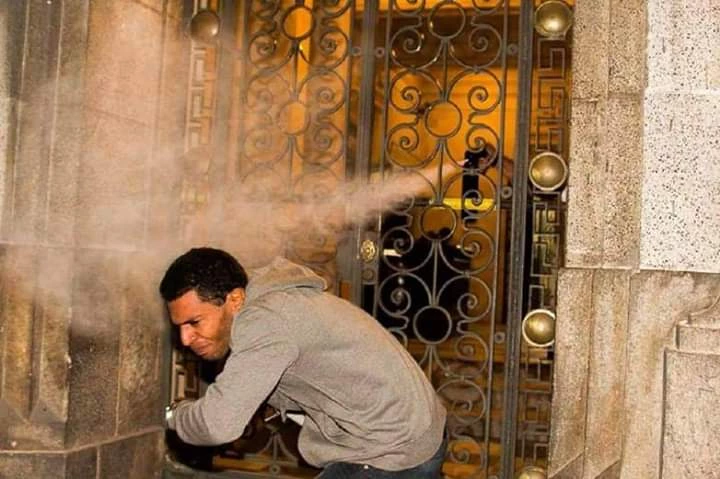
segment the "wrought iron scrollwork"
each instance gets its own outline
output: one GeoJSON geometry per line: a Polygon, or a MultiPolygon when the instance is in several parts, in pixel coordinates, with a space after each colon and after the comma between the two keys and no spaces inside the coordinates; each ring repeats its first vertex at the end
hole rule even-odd
{"type": "MultiPolygon", "coordinates": [[[[305,3],[284,1],[257,0],[248,2],[245,21],[247,52],[243,57],[244,79],[240,87],[241,95],[242,127],[238,163],[241,183],[276,182],[273,197],[275,203],[321,202],[323,192],[330,191],[344,181],[347,152],[349,83],[351,72],[350,53],[352,49],[349,27],[355,8],[353,0],[328,0],[305,3]]],[[[312,267],[334,284],[335,268],[336,238],[326,232],[309,230],[306,234],[289,234],[284,254],[312,267]]]]}
{"type": "Polygon", "coordinates": [[[449,410],[450,464],[467,477],[492,471],[492,454],[497,453],[491,429],[491,412],[496,406],[494,358],[498,353],[495,338],[499,328],[498,289],[501,279],[500,248],[504,248],[500,226],[500,191],[507,182],[502,175],[504,147],[502,125],[507,77],[503,59],[508,35],[503,22],[489,19],[509,14],[502,2],[434,2],[393,0],[382,22],[387,43],[377,50],[382,52],[384,88],[376,92],[382,100],[381,130],[384,138],[379,168],[381,175],[388,171],[411,171],[427,177],[429,187],[384,217],[383,227],[378,231],[379,257],[375,272],[366,283],[374,297],[372,311],[411,351],[432,379],[449,410]],[[483,161],[468,161],[468,155],[474,155],[483,161]]]}

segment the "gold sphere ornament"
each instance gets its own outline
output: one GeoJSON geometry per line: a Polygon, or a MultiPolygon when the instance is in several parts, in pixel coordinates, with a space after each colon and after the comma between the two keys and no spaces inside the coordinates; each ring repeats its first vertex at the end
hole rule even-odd
{"type": "Polygon", "coordinates": [[[371,262],[376,258],[378,251],[375,242],[369,239],[365,239],[362,243],[360,249],[360,255],[363,261],[367,263],[371,262]]]}
{"type": "Polygon", "coordinates": [[[535,466],[531,466],[523,469],[516,479],[547,479],[547,475],[544,469],[535,466]]]}
{"type": "Polygon", "coordinates": [[[214,11],[208,10],[203,10],[196,13],[192,18],[190,22],[190,35],[193,40],[198,42],[209,43],[215,41],[219,35],[221,24],[220,18],[214,11]]]}
{"type": "Polygon", "coordinates": [[[521,330],[523,337],[527,343],[534,347],[546,348],[552,345],[555,339],[555,313],[546,309],[536,309],[527,313],[522,322],[521,330]]]}
{"type": "Polygon", "coordinates": [[[543,37],[555,39],[563,38],[573,23],[573,13],[570,7],[562,0],[549,0],[544,2],[536,9],[534,21],[536,31],[543,37]]]}
{"type": "Polygon", "coordinates": [[[549,152],[542,152],[531,159],[529,167],[529,178],[532,184],[541,191],[548,192],[554,191],[563,186],[568,176],[568,169],[567,164],[561,156],[555,153],[549,152]]]}

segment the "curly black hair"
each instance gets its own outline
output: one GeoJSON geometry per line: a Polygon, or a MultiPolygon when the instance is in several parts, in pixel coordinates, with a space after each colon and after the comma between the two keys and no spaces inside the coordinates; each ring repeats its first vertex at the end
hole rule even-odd
{"type": "Polygon", "coordinates": [[[160,284],[159,289],[161,295],[166,302],[173,301],[189,291],[195,290],[200,299],[219,305],[224,304],[227,295],[236,288],[246,288],[248,280],[246,272],[237,260],[230,254],[222,250],[206,247],[192,249],[175,259],[166,272],[160,284]]]}

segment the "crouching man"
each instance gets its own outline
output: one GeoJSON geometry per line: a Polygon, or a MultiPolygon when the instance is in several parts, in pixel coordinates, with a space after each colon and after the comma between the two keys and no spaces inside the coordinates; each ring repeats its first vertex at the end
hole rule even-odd
{"type": "Polygon", "coordinates": [[[166,302],[171,320],[179,329],[181,342],[204,360],[219,360],[229,354],[224,369],[201,399],[179,403],[167,416],[169,428],[176,430],[182,440],[193,445],[215,445],[230,442],[238,438],[259,406],[266,401],[285,417],[287,413],[300,412],[304,414],[298,447],[306,462],[324,469],[318,478],[401,478],[412,479],[439,478],[447,444],[444,435],[446,412],[429,382],[413,358],[376,320],[352,304],[324,291],[325,282],[308,269],[279,258],[248,276],[236,259],[224,251],[210,248],[196,248],[178,257],[170,266],[160,284],[160,293],[166,302]]]}

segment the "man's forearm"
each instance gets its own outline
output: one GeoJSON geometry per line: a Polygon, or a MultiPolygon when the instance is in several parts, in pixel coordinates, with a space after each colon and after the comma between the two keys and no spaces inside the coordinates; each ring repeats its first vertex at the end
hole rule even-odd
{"type": "Polygon", "coordinates": [[[204,405],[202,399],[197,401],[189,400],[185,400],[169,407],[166,411],[166,426],[170,429],[175,430],[180,438],[186,443],[200,446],[221,444],[230,441],[224,437],[218,437],[211,434],[204,417],[202,410],[204,405]]]}
{"type": "Polygon", "coordinates": [[[175,429],[182,440],[190,444],[199,445],[216,445],[230,442],[241,436],[246,426],[259,406],[270,394],[276,386],[283,373],[298,356],[297,346],[284,340],[276,331],[266,328],[263,321],[263,331],[252,333],[242,348],[232,352],[226,362],[223,370],[213,383],[209,385],[203,397],[193,401],[184,401],[177,405],[168,421],[168,426],[175,429]]]}

